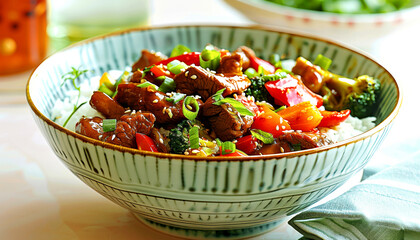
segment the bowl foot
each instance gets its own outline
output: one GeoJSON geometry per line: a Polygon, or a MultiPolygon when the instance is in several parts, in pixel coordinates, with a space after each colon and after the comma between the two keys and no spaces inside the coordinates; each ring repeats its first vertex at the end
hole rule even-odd
{"type": "Polygon", "coordinates": [[[283,220],[268,223],[252,227],[238,229],[220,230],[213,230],[191,229],[168,225],[149,220],[135,213],[134,212],[135,217],[143,223],[148,226],[158,231],[184,239],[239,239],[248,238],[260,235],[268,232],[273,230],[283,222],[283,220]]]}

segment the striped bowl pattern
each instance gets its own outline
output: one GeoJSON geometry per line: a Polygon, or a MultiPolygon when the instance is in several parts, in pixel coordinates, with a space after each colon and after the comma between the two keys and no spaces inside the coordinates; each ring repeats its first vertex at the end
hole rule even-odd
{"type": "Polygon", "coordinates": [[[387,70],[370,58],[338,44],[307,36],[256,27],[222,26],[173,26],[166,27],[129,30],[86,41],[68,48],[49,57],[35,70],[27,84],[27,98],[36,122],[55,153],[70,170],[85,183],[102,195],[119,205],[130,210],[145,223],[166,232],[190,238],[233,238],[257,235],[273,228],[287,216],[301,211],[328,195],[365,166],[387,134],[401,104],[399,88],[394,78],[387,70]],[[112,69],[123,69],[134,62],[142,49],[152,49],[168,53],[177,44],[183,44],[199,52],[208,42],[231,51],[244,44],[254,49],[259,56],[266,58],[272,53],[278,53],[287,58],[302,56],[312,60],[320,53],[333,59],[332,71],[351,77],[363,74],[368,74],[379,78],[383,86],[379,101],[381,107],[376,111],[377,127],[365,133],[334,145],[299,152],[238,159],[222,157],[206,158],[146,152],[112,145],[88,138],[62,128],[49,119],[51,109],[57,99],[63,99],[72,87],[70,81],[61,86],[61,76],[74,67],[93,70],[79,81],[85,81],[91,77],[112,69]]]}

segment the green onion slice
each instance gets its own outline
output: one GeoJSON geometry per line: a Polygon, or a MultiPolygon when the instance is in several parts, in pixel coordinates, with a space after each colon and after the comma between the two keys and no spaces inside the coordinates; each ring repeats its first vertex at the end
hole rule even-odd
{"type": "Polygon", "coordinates": [[[116,123],[117,123],[116,119],[104,119],[103,122],[103,131],[106,132],[114,131],[116,128],[116,123]]]}
{"type": "Polygon", "coordinates": [[[182,72],[182,70],[187,68],[189,66],[185,64],[185,63],[178,60],[174,60],[167,64],[167,66],[168,70],[172,73],[176,75],[182,72]]]}
{"type": "Polygon", "coordinates": [[[229,141],[225,141],[224,143],[223,141],[221,145],[222,149],[222,155],[228,154],[232,153],[236,151],[236,146],[233,142],[229,141]]]}
{"type": "Polygon", "coordinates": [[[179,93],[174,93],[173,92],[172,97],[168,98],[170,97],[166,98],[166,101],[171,102],[174,104],[175,104],[184,99],[186,95],[187,94],[179,93]]]}
{"type": "Polygon", "coordinates": [[[261,130],[259,129],[252,129],[251,132],[252,136],[260,140],[265,144],[273,144],[274,142],[274,138],[272,134],[261,130]]]}
{"type": "Polygon", "coordinates": [[[193,149],[198,149],[199,147],[199,127],[197,126],[193,126],[189,131],[189,136],[190,148],[193,149]]]}
{"type": "Polygon", "coordinates": [[[170,92],[175,90],[176,86],[176,85],[175,81],[171,78],[164,76],[162,76],[158,78],[163,78],[163,81],[157,90],[163,92],[170,92]]]}
{"type": "Polygon", "coordinates": [[[137,87],[142,87],[140,88],[151,86],[156,90],[159,88],[154,84],[151,83],[147,81],[143,83],[137,85],[137,87]]]}
{"type": "Polygon", "coordinates": [[[325,70],[329,70],[328,69],[330,66],[332,62],[332,60],[327,57],[323,56],[322,54],[318,54],[318,55],[313,63],[314,65],[318,65],[320,67],[325,70]]]}
{"type": "Polygon", "coordinates": [[[215,70],[219,67],[221,58],[221,55],[219,51],[215,50],[211,50],[206,48],[206,49],[203,50],[200,55],[200,66],[206,69],[215,70]]]}
{"type": "Polygon", "coordinates": [[[251,79],[257,76],[258,76],[258,72],[253,68],[249,67],[251,68],[246,69],[244,73],[246,75],[247,75],[248,78],[251,79]]]}
{"type": "Polygon", "coordinates": [[[281,56],[278,54],[272,54],[271,56],[270,54],[269,61],[274,67],[275,65],[275,68],[280,68],[281,66],[281,56]]]}
{"type": "Polygon", "coordinates": [[[193,120],[197,117],[199,110],[199,105],[197,101],[194,97],[188,96],[187,96],[184,101],[183,104],[183,113],[186,118],[192,121],[193,120]]]}
{"type": "Polygon", "coordinates": [[[111,89],[108,88],[107,84],[103,83],[99,88],[98,90],[101,92],[105,93],[106,94],[111,97],[115,94],[114,93],[111,89]]]}
{"type": "Polygon", "coordinates": [[[121,82],[126,81],[130,74],[128,71],[124,71],[122,75],[118,78],[114,85],[115,91],[111,97],[115,97],[118,91],[118,86],[121,82]]]}
{"type": "Polygon", "coordinates": [[[183,45],[180,44],[180,45],[175,46],[172,51],[170,55],[170,57],[175,57],[181,55],[185,54],[183,53],[188,53],[192,51],[187,47],[183,45]]]}
{"type": "Polygon", "coordinates": [[[284,106],[282,106],[278,108],[275,110],[273,111],[278,112],[282,110],[286,109],[286,108],[285,104],[284,106]]]}

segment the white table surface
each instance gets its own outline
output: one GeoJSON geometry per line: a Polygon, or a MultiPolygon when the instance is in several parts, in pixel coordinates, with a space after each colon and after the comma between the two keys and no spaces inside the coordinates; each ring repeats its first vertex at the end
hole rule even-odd
{"type": "MultiPolygon", "coordinates": [[[[0,239],[162,239],[178,239],[153,230],[140,223],[126,210],[104,198],[79,180],[59,161],[45,141],[33,119],[25,97],[25,85],[31,71],[23,73],[0,77],[0,239]]],[[[408,158],[420,150],[420,140],[418,127],[420,79],[419,68],[420,46],[420,24],[416,27],[402,30],[390,36],[379,39],[377,44],[365,50],[391,71],[399,82],[403,91],[404,104],[391,132],[378,151],[373,157],[371,164],[384,164],[391,165],[408,158]]],[[[252,23],[220,0],[207,1],[169,0],[153,1],[151,25],[191,24],[192,23],[246,24],[252,23]]],[[[264,239],[269,240],[286,239],[295,240],[300,238],[300,234],[293,230],[286,222],[273,231],[253,239],[264,239]]],[[[353,185],[354,181],[345,186],[342,191],[353,185]]]]}

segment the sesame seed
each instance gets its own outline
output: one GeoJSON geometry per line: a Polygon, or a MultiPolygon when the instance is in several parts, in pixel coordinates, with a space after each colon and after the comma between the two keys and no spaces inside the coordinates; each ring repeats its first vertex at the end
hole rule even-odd
{"type": "Polygon", "coordinates": [[[282,153],[286,152],[285,151],[283,147],[280,147],[281,154],[282,153]]]}
{"type": "Polygon", "coordinates": [[[306,119],[309,121],[313,119],[315,117],[311,116],[310,116],[306,119]]]}
{"type": "Polygon", "coordinates": [[[155,103],[158,103],[158,99],[156,99],[151,102],[155,103]]]}
{"type": "Polygon", "coordinates": [[[185,73],[185,77],[188,77],[189,71],[186,71],[185,73]]]}
{"type": "Polygon", "coordinates": [[[165,114],[167,107],[164,107],[162,111],[163,114],[165,114]]]}
{"type": "Polygon", "coordinates": [[[192,79],[194,80],[197,79],[197,75],[192,75],[191,78],[192,79]]]}
{"type": "Polygon", "coordinates": [[[130,113],[132,111],[128,109],[129,110],[127,110],[123,113],[130,113]]]}
{"type": "Polygon", "coordinates": [[[193,152],[191,153],[196,153],[194,154],[199,153],[199,150],[195,149],[191,151],[193,152]]]}
{"type": "Polygon", "coordinates": [[[134,109],[131,113],[131,115],[135,115],[136,111],[134,109]]]}
{"type": "Polygon", "coordinates": [[[162,145],[164,142],[162,138],[160,138],[159,141],[162,145]]]}
{"type": "Polygon", "coordinates": [[[281,130],[280,129],[279,125],[277,125],[276,128],[277,131],[281,130]]]}
{"type": "Polygon", "coordinates": [[[99,135],[98,139],[101,140],[103,136],[104,135],[99,135]]]}
{"type": "Polygon", "coordinates": [[[287,128],[283,125],[282,128],[283,130],[287,128]]]}
{"type": "Polygon", "coordinates": [[[111,140],[113,141],[115,139],[116,135],[114,134],[113,133],[111,140]]]}
{"type": "Polygon", "coordinates": [[[189,155],[189,152],[187,151],[184,152],[185,155],[189,155]]]}

